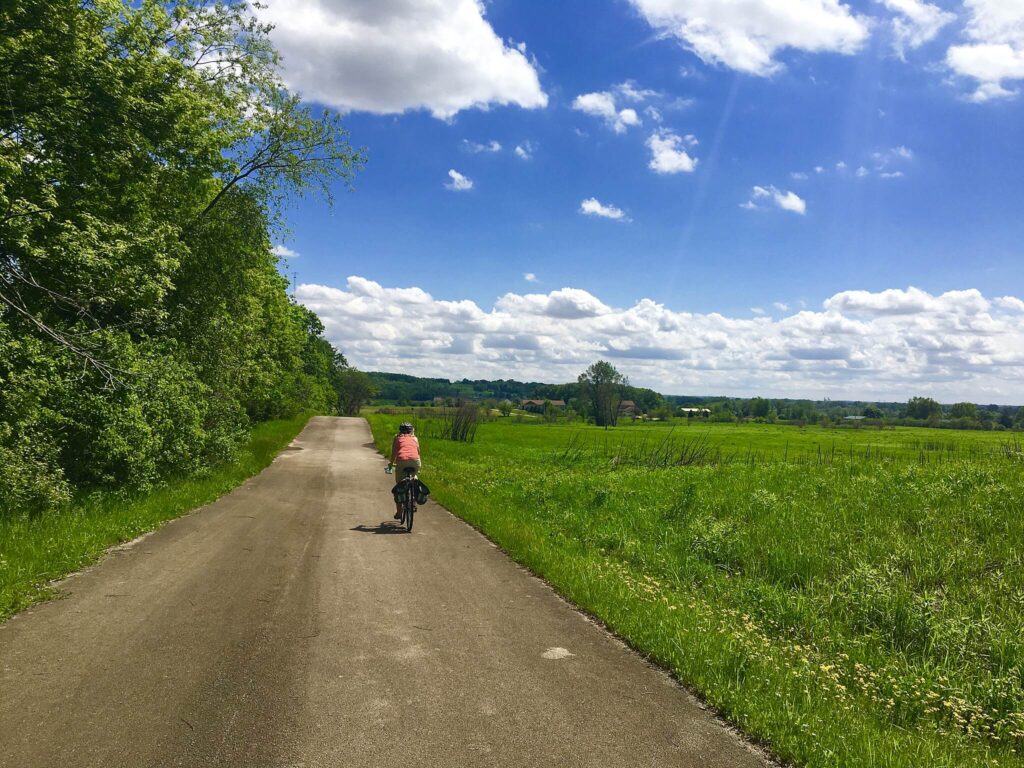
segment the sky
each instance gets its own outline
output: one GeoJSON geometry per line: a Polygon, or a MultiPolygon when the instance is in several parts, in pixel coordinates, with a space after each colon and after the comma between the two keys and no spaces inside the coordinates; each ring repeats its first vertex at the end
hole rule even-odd
{"type": "Polygon", "coordinates": [[[570,381],[596,359],[607,359],[639,385],[674,394],[904,400],[913,395],[980,402],[1024,403],[1024,63],[1024,0],[489,0],[269,0],[263,13],[283,58],[284,81],[309,103],[341,112],[353,145],[365,149],[368,161],[350,190],[339,184],[332,207],[313,195],[290,205],[278,247],[299,300],[320,314],[329,339],[359,368],[445,377],[570,381]]]}

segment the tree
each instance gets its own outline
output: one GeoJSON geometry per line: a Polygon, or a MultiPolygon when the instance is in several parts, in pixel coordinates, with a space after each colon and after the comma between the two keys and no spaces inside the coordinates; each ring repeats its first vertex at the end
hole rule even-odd
{"type": "Polygon", "coordinates": [[[506,399],[501,401],[498,405],[498,409],[502,416],[507,417],[512,413],[513,407],[512,402],[506,399]]]}
{"type": "Polygon", "coordinates": [[[750,402],[750,415],[756,418],[763,418],[767,417],[772,405],[769,400],[759,397],[755,397],[750,402]]]}
{"type": "Polygon", "coordinates": [[[270,247],[284,197],[312,187],[327,193],[333,179],[348,182],[363,161],[334,117],[314,115],[283,87],[267,32],[243,0],[100,0],[8,0],[0,13],[0,466],[0,511],[33,509],[67,498],[76,485],[143,485],[231,457],[254,421],[336,408],[336,354],[316,316],[292,302],[270,247]]]}
{"type": "Polygon", "coordinates": [[[913,397],[908,401],[905,412],[907,417],[913,419],[926,420],[933,417],[940,417],[942,413],[942,409],[940,404],[932,398],[922,397],[913,397]]]}
{"type": "Polygon", "coordinates": [[[368,404],[374,396],[376,391],[374,383],[369,375],[352,367],[340,367],[337,373],[338,389],[338,409],[341,414],[349,416],[358,416],[362,406],[368,404]]]}
{"type": "Polygon", "coordinates": [[[543,417],[546,422],[551,423],[555,422],[557,419],[557,409],[550,400],[545,400],[543,407],[543,417]]]}
{"type": "Polygon", "coordinates": [[[593,418],[596,426],[616,426],[622,388],[628,386],[628,379],[609,363],[604,361],[597,361],[577,378],[580,389],[580,400],[593,418]]]}
{"type": "Polygon", "coordinates": [[[950,417],[956,419],[967,419],[976,420],[978,417],[978,410],[974,403],[967,402],[959,402],[950,407],[950,417]]]}
{"type": "Polygon", "coordinates": [[[880,419],[884,418],[884,412],[877,405],[869,404],[863,409],[862,414],[866,419],[880,419]]]}

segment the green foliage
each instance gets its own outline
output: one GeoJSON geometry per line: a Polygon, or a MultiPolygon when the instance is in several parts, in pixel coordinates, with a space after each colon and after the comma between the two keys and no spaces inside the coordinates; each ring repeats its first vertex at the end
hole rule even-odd
{"type": "Polygon", "coordinates": [[[148,486],[160,479],[233,457],[252,422],[338,408],[341,358],[321,336],[323,328],[312,314],[290,301],[270,247],[280,203],[290,194],[326,188],[331,179],[349,180],[363,161],[332,116],[314,116],[283,88],[267,34],[242,0],[157,2],[11,0],[0,14],[0,515],[40,510],[66,500],[75,486],[148,486]]]}
{"type": "Polygon", "coordinates": [[[355,416],[359,414],[360,408],[371,400],[375,393],[375,386],[369,375],[353,368],[348,368],[338,372],[339,410],[344,415],[355,416]]]}
{"type": "Polygon", "coordinates": [[[616,426],[619,408],[622,397],[622,388],[628,385],[628,379],[606,361],[597,361],[578,377],[579,399],[585,410],[589,412],[597,426],[616,426]]]}
{"type": "Polygon", "coordinates": [[[935,419],[941,417],[942,411],[941,406],[938,402],[931,398],[923,397],[913,397],[908,402],[905,411],[907,418],[922,420],[935,419]]]}
{"type": "Polygon", "coordinates": [[[973,403],[965,402],[960,402],[951,406],[949,414],[951,418],[977,419],[978,415],[977,407],[973,403]]]}

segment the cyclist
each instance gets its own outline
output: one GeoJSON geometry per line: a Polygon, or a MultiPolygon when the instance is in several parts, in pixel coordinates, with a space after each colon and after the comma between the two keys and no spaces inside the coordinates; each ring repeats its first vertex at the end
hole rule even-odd
{"type": "MultiPolygon", "coordinates": [[[[391,455],[391,467],[397,481],[402,481],[405,469],[412,468],[418,473],[421,467],[420,449],[418,439],[415,435],[413,425],[405,421],[399,427],[399,431],[393,440],[391,455]]],[[[396,502],[396,510],[395,519],[400,519],[402,514],[402,505],[396,502]]]]}

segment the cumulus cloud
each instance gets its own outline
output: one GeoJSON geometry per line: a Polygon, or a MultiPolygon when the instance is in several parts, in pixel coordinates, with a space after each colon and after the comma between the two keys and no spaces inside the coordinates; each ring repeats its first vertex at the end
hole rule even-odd
{"type": "Polygon", "coordinates": [[[298,258],[300,254],[292,249],[282,244],[276,244],[272,247],[271,251],[274,255],[280,258],[298,258]]]}
{"type": "Polygon", "coordinates": [[[770,202],[781,209],[802,215],[806,215],[806,202],[794,192],[781,190],[773,186],[753,186],[751,198],[740,206],[748,210],[756,210],[760,208],[759,202],[770,202]]]}
{"type": "Polygon", "coordinates": [[[535,273],[528,272],[523,274],[523,279],[528,282],[535,283],[539,281],[535,273]]]}
{"type": "Polygon", "coordinates": [[[544,294],[507,293],[486,309],[469,300],[439,300],[418,288],[386,288],[362,277],[350,277],[343,288],[305,284],[298,287],[296,297],[324,320],[327,337],[361,368],[453,377],[513,377],[527,380],[570,381],[597,358],[611,359],[638,384],[669,393],[693,392],[903,399],[920,393],[951,400],[1024,402],[1024,301],[1010,295],[989,301],[977,290],[951,291],[937,296],[915,288],[880,291],[844,291],[826,300],[819,311],[803,310],[774,319],[766,315],[742,318],[674,310],[647,298],[627,307],[612,307],[584,289],[564,288],[544,294]]]}
{"type": "Polygon", "coordinates": [[[635,109],[630,108],[618,109],[614,95],[606,91],[582,94],[577,96],[573,102],[573,109],[604,120],[608,127],[617,133],[624,133],[628,127],[640,125],[641,121],[635,109]]]}
{"type": "Polygon", "coordinates": [[[955,74],[975,80],[977,86],[969,98],[978,103],[1017,95],[1011,83],[1024,79],[1024,4],[1018,0],[965,0],[964,5],[971,15],[965,32],[969,42],[952,46],[947,51],[946,63],[955,74]]]}
{"type": "Polygon", "coordinates": [[[519,158],[523,160],[528,160],[532,159],[534,148],[531,142],[525,141],[515,147],[514,154],[519,158]]]}
{"type": "Polygon", "coordinates": [[[706,62],[720,64],[754,75],[767,76],[779,71],[783,66],[774,58],[779,51],[789,48],[811,52],[833,52],[849,54],[859,51],[869,34],[869,21],[851,13],[847,6],[837,0],[667,0],[629,0],[650,25],[663,35],[678,38],[682,44],[706,62]]]}
{"type": "Polygon", "coordinates": [[[483,144],[467,140],[463,140],[463,145],[466,151],[474,154],[485,153],[496,153],[501,151],[502,146],[496,139],[483,144]]]}
{"type": "Polygon", "coordinates": [[[473,181],[454,169],[450,169],[448,173],[450,181],[445,183],[445,188],[454,191],[464,191],[472,189],[474,185],[473,181]]]}
{"type": "Polygon", "coordinates": [[[875,293],[862,290],[847,291],[839,293],[827,300],[824,305],[826,309],[831,309],[847,314],[862,314],[881,315],[935,313],[963,313],[975,315],[987,312],[991,306],[978,290],[951,291],[938,296],[934,296],[920,289],[911,287],[905,290],[890,289],[875,293]]]}
{"type": "Polygon", "coordinates": [[[995,299],[997,305],[1004,309],[1019,312],[1024,312],[1024,301],[1018,298],[1010,296],[1006,296],[995,299]]]}
{"type": "Polygon", "coordinates": [[[620,221],[629,221],[624,211],[612,205],[604,205],[595,198],[591,197],[582,201],[579,209],[582,214],[602,217],[620,221]]]}
{"type": "Polygon", "coordinates": [[[410,109],[424,109],[445,120],[466,109],[502,105],[537,108],[546,106],[548,100],[524,45],[506,45],[484,17],[485,5],[479,0],[379,0],[268,0],[267,7],[259,12],[261,20],[275,25],[270,37],[282,55],[285,81],[306,98],[346,111],[357,110],[385,114],[400,113],[410,109]]]}
{"type": "Polygon", "coordinates": [[[935,38],[941,29],[956,19],[956,15],[946,11],[935,5],[921,0],[877,0],[897,15],[891,21],[894,46],[898,54],[902,57],[908,48],[917,48],[935,38]]]}
{"type": "Polygon", "coordinates": [[[664,174],[690,173],[695,170],[698,160],[690,156],[686,150],[686,146],[694,146],[697,142],[693,136],[681,137],[668,130],[662,130],[648,137],[647,144],[652,156],[648,166],[657,173],[664,174]]]}

